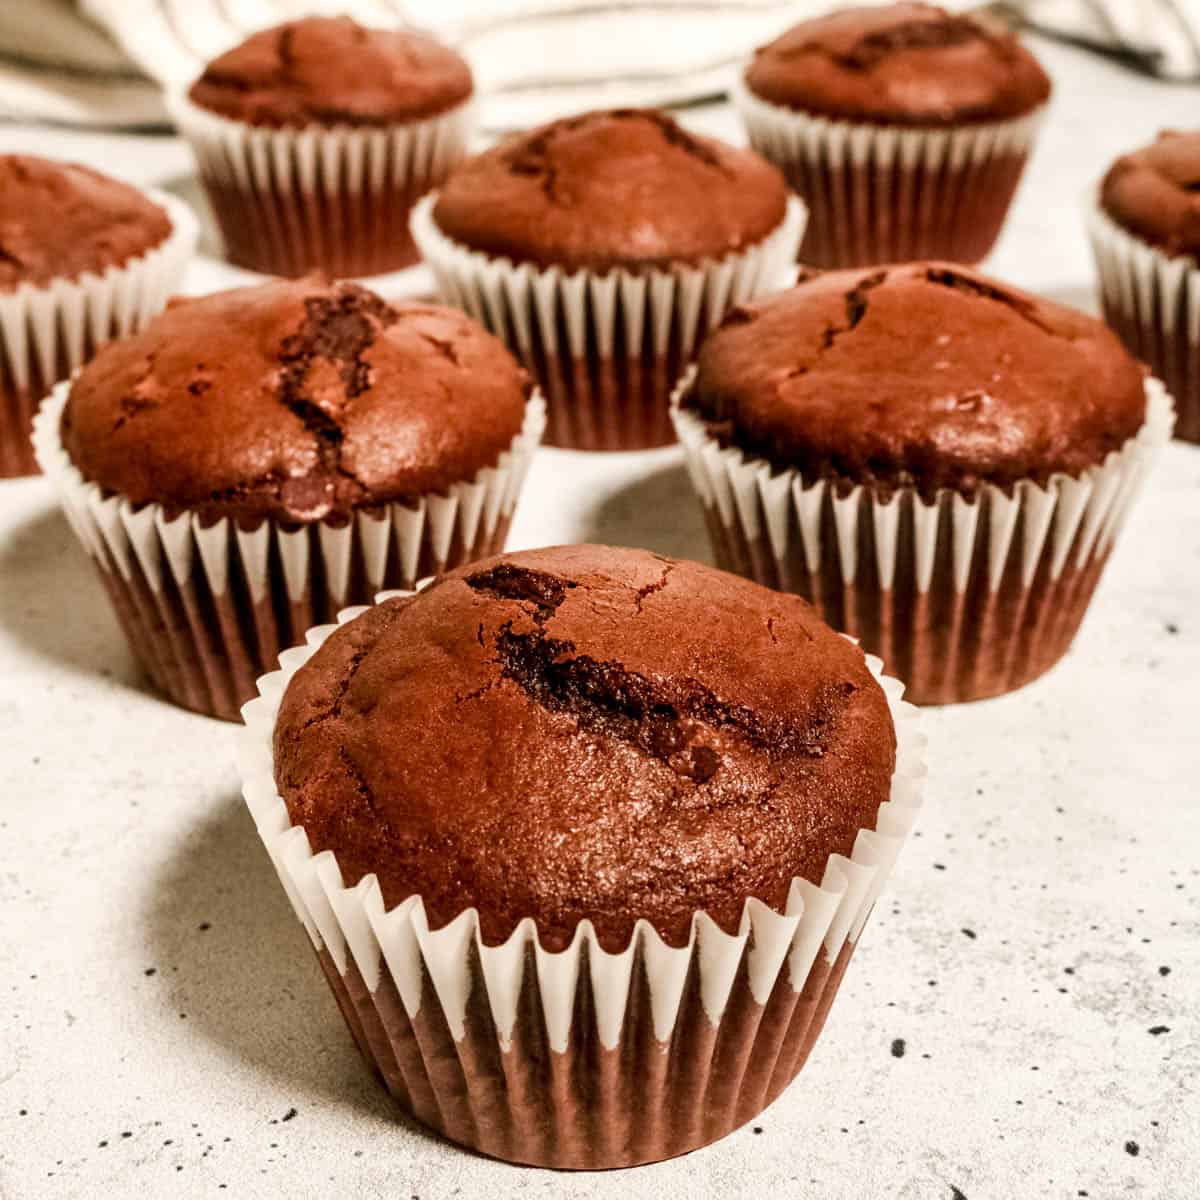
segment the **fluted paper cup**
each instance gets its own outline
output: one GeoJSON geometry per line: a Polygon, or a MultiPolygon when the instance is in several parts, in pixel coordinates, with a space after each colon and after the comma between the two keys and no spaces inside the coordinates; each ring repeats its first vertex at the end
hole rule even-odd
{"type": "Polygon", "coordinates": [[[998,236],[1044,115],[1044,105],[1025,116],[997,122],[940,129],[883,125],[825,118],[782,107],[754,95],[739,75],[730,92],[753,147],[779,168],[809,208],[809,223],[799,252],[802,263],[821,268],[842,268],[924,259],[977,263],[987,255],[998,236]]]}
{"type": "MultiPolygon", "coordinates": [[[[1055,474],[1044,487],[1025,479],[1009,490],[985,483],[971,499],[946,488],[928,501],[913,487],[897,487],[886,494],[778,468],[715,440],[701,417],[676,404],[673,411],[689,474],[703,507],[718,565],[779,590],[795,592],[809,600],[828,623],[859,639],[866,650],[881,657],[887,670],[906,680],[907,694],[916,703],[948,703],[994,696],[1023,686],[1053,666],[1070,647],[1121,527],[1158,449],[1171,437],[1173,401],[1157,379],[1146,380],[1146,419],[1138,434],[1078,478],[1055,474]]],[[[691,376],[680,384],[680,400],[691,386],[691,376]]]]}
{"type": "Polygon", "coordinates": [[[32,420],[40,402],[50,389],[90,358],[104,342],[136,332],[161,310],[179,283],[195,248],[198,224],[189,207],[171,195],[147,189],[147,195],[167,214],[171,229],[163,241],[120,265],[43,285],[24,283],[10,291],[0,291],[0,478],[34,474],[38,469],[31,442],[32,420]]]}
{"type": "Polygon", "coordinates": [[[1097,282],[1104,318],[1135,357],[1148,364],[1156,375],[1163,379],[1179,407],[1175,437],[1200,444],[1200,268],[1190,256],[1172,257],[1117,225],[1101,208],[1094,190],[1087,199],[1088,232],[1097,268],[1097,282]]]}
{"type": "Polygon", "coordinates": [[[419,257],[408,228],[409,214],[417,199],[441,183],[466,152],[475,126],[475,106],[471,99],[433,117],[381,127],[317,126],[281,129],[257,126],[214,114],[176,93],[168,102],[180,133],[191,145],[202,181],[221,230],[230,262],[271,275],[297,277],[317,268],[334,278],[375,275],[415,264],[419,257]]]}
{"type": "MultiPolygon", "coordinates": [[[[796,878],[782,913],[749,898],[736,934],[727,934],[701,911],[694,916],[686,945],[672,948],[647,921],[638,922],[627,948],[615,954],[602,948],[589,921],[581,922],[567,950],[545,952],[532,919],[525,919],[501,945],[485,944],[475,908],[433,931],[419,895],[387,910],[374,874],[347,888],[333,852],[313,853],[303,828],[293,826],[274,782],[272,738],[280,702],[289,680],[337,626],[312,629],[305,645],[281,655],[281,669],[260,680],[260,697],[245,706],[239,754],[245,797],[274,867],[310,939],[361,1052],[403,1108],[449,1138],[499,1159],[555,1167],[608,1169],[668,1158],[708,1144],[754,1117],[792,1081],[810,1052],[869,913],[908,835],[919,807],[925,771],[916,709],[901,700],[902,685],[880,675],[878,660],[867,659],[886,693],[897,731],[897,762],[889,800],[880,805],[874,827],[859,831],[851,856],[831,855],[820,886],[796,878]]],[[[365,610],[354,607],[338,616],[341,624],[365,610]]]]}
{"type": "Polygon", "coordinates": [[[96,565],[129,642],[154,684],[178,705],[228,720],[238,720],[240,706],[255,694],[255,680],[314,624],[329,619],[348,603],[367,601],[383,587],[412,587],[417,579],[502,551],[517,499],[544,426],[544,402],[536,391],[527,405],[523,428],[497,463],[445,492],[359,510],[348,519],[290,525],[267,518],[248,524],[225,518],[208,524],[189,511],[173,513],[154,503],[138,507],[84,479],[61,444],[61,420],[71,383],[56,386],[34,424],[37,460],[55,488],[76,535],[96,565]]]}
{"type": "Polygon", "coordinates": [[[413,210],[412,231],[419,249],[432,269],[442,298],[460,307],[502,339],[538,381],[548,399],[548,443],[583,450],[631,450],[663,445],[675,441],[668,410],[671,392],[704,336],[733,306],[792,281],[796,249],[806,221],[804,206],[792,197],[781,225],[760,243],[718,260],[641,270],[615,269],[601,274],[539,267],[477,252],[442,234],[433,217],[436,194],[421,200],[413,210]]]}

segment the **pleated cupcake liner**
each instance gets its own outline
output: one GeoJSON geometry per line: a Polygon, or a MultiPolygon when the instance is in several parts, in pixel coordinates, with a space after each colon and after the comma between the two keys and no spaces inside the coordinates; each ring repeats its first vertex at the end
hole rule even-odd
{"type": "Polygon", "coordinates": [[[548,401],[548,444],[583,450],[633,450],[668,444],[675,439],[669,416],[670,393],[705,335],[731,307],[790,282],[806,215],[801,201],[791,198],[782,223],[760,243],[720,259],[641,270],[616,269],[601,273],[545,268],[482,254],[450,239],[438,227],[433,216],[436,194],[419,201],[412,213],[412,232],[422,255],[432,269],[442,298],[468,312],[506,343],[538,381],[548,401]]]}
{"type": "Polygon", "coordinates": [[[148,189],[146,195],[166,213],[171,228],[164,241],[119,265],[42,285],[24,283],[10,291],[0,291],[0,478],[34,474],[38,469],[31,442],[32,420],[42,400],[52,387],[89,359],[107,341],[139,330],[162,309],[177,287],[195,248],[198,226],[190,207],[171,195],[148,189]]]}
{"type": "Polygon", "coordinates": [[[173,513],[154,503],[138,507],[84,479],[61,444],[61,418],[71,385],[66,381],[55,388],[35,422],[34,440],[39,463],[55,488],[75,533],[94,562],[130,645],[153,682],[173,703],[234,722],[242,705],[256,693],[256,680],[314,624],[331,619],[344,605],[369,600],[383,588],[412,587],[418,579],[502,551],[520,490],[544,428],[544,402],[536,391],[527,405],[523,428],[495,465],[439,494],[365,508],[346,518],[292,526],[270,518],[247,523],[228,518],[205,524],[196,513],[173,513]]]}
{"type": "Polygon", "coordinates": [[[822,268],[843,268],[922,259],[942,259],[976,264],[987,255],[999,234],[1044,115],[1044,107],[1016,119],[942,129],[879,125],[815,116],[776,105],[753,94],[740,76],[731,88],[731,98],[745,126],[751,146],[781,169],[811,214],[800,253],[802,263],[822,268]]]}
{"type": "MultiPolygon", "coordinates": [[[[1078,478],[1056,473],[1044,487],[1024,479],[1008,490],[985,483],[972,498],[944,488],[928,501],[912,486],[877,494],[868,484],[845,487],[825,478],[812,479],[720,444],[699,416],[676,403],[673,413],[690,478],[702,504],[718,565],[771,587],[803,595],[831,625],[860,640],[866,650],[881,657],[887,670],[906,680],[908,698],[918,704],[959,702],[994,696],[1023,686],[1053,666],[1070,647],[1115,541],[1157,451],[1170,439],[1175,414],[1171,398],[1158,380],[1146,380],[1146,419],[1138,433],[1078,478]]],[[[694,373],[680,384],[678,401],[689,391],[694,373]]]]}
{"type": "Polygon", "coordinates": [[[280,129],[256,126],[209,112],[177,93],[168,102],[179,131],[191,146],[231,262],[267,274],[296,277],[318,268],[334,278],[374,275],[413,265],[420,259],[409,230],[410,209],[421,196],[440,184],[466,153],[475,127],[475,106],[471,99],[433,117],[377,128],[311,126],[280,129]]]}
{"type": "MultiPolygon", "coordinates": [[[[558,953],[542,949],[534,920],[527,917],[501,945],[486,945],[473,907],[435,931],[417,895],[388,910],[374,874],[347,888],[333,852],[313,853],[303,828],[294,826],[274,781],[272,741],[279,705],[289,680],[338,626],[310,630],[306,644],[281,655],[281,669],[260,680],[260,697],[246,705],[238,756],[245,798],[279,878],[307,932],[359,1049],[403,1108],[431,1128],[479,1152],[515,1162],[565,1168],[612,1168],[669,1158],[708,1144],[753,1118],[794,1079],[816,1040],[855,944],[916,818],[924,780],[924,739],[900,683],[881,675],[878,660],[866,660],[886,693],[897,734],[897,762],[889,799],[880,806],[873,828],[860,829],[851,856],[830,855],[820,887],[795,878],[782,913],[749,898],[736,934],[727,934],[702,911],[694,916],[686,945],[672,948],[642,919],[622,952],[603,950],[589,921],[581,921],[568,948],[558,953]]],[[[365,611],[355,607],[339,615],[339,625],[365,611]]]]}
{"type": "Polygon", "coordinates": [[[1200,269],[1191,257],[1172,257],[1120,227],[1101,209],[1097,191],[1087,197],[1088,233],[1097,269],[1098,289],[1105,320],[1135,357],[1148,364],[1174,396],[1178,409],[1175,437],[1200,444],[1200,269]]]}

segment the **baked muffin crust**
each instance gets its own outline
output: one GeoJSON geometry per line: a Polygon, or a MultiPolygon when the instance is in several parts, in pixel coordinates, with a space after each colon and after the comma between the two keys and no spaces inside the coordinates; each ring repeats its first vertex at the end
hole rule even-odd
{"type": "Polygon", "coordinates": [[[139,334],[103,347],[73,384],[63,416],[63,446],[85,478],[139,506],[149,503],[199,513],[204,519],[268,517],[296,523],[349,514],[358,508],[440,492],[494,464],[521,429],[530,386],[527,376],[499,341],[457,310],[427,305],[393,306],[362,287],[310,279],[279,281],[176,302],[139,334]]]}
{"type": "Polygon", "coordinates": [[[869,485],[881,492],[914,485],[928,499],[943,487],[971,495],[984,482],[1007,488],[1026,478],[1043,484],[1058,471],[1075,477],[1135,435],[1145,419],[1145,372],[1101,321],[1008,286],[956,264],[917,263],[814,274],[787,292],[735,309],[701,348],[695,382],[684,401],[721,441],[785,469],[797,468],[807,477],[869,485]]]}
{"type": "Polygon", "coordinates": [[[848,8],[798,24],[756,52],[745,74],[746,85],[756,96],[780,106],[837,119],[909,126],[929,126],[974,124],[1020,117],[1048,100],[1051,82],[1033,55],[1007,30],[987,20],[921,3],[899,3],[885,6],[848,8]]]}
{"type": "Polygon", "coordinates": [[[733,932],[749,895],[780,908],[795,875],[819,883],[831,852],[847,853],[889,794],[896,740],[887,701],[858,648],[823,625],[805,602],[701,565],[634,550],[570,546],[505,555],[455,571],[416,596],[384,602],[340,628],[293,677],[283,699],[274,739],[276,782],[294,823],[304,827],[314,851],[334,850],[347,884],[374,872],[389,908],[418,893],[435,928],[474,905],[489,944],[505,940],[523,917],[535,919],[543,946],[563,949],[581,919],[591,920],[605,949],[623,948],[638,918],[647,918],[672,945],[685,943],[697,909],[733,932]]]}
{"type": "Polygon", "coordinates": [[[348,17],[307,17],[260,31],[208,64],[189,90],[189,98],[195,105],[228,118],[264,127],[335,126],[383,126],[431,117],[457,106],[473,93],[470,66],[456,52],[425,34],[364,27],[348,17]]]}
{"type": "Polygon", "coordinates": [[[164,210],[137,189],[83,166],[25,155],[0,155],[0,291],[11,291],[26,283],[41,287],[57,279],[72,279],[89,272],[98,274],[111,267],[118,267],[164,243],[171,233],[171,223],[164,210]]]}
{"type": "Polygon", "coordinates": [[[591,113],[560,120],[504,141],[457,166],[439,192],[432,216],[444,235],[490,256],[545,267],[601,272],[620,267],[634,269],[719,258],[762,241],[784,221],[789,189],[778,170],[752,151],[688,133],[669,116],[655,110],[626,109],[591,113]]]}

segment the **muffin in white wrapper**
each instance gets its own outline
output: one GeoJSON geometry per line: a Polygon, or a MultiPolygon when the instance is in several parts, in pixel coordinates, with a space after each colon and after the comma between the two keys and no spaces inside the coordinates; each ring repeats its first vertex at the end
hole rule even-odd
{"type": "Polygon", "coordinates": [[[535,390],[528,402],[523,427],[495,465],[439,494],[363,508],[346,520],[335,518],[299,525],[269,518],[250,522],[227,517],[207,523],[197,513],[171,512],[158,503],[135,506],[84,478],[62,446],[61,422],[71,383],[57,385],[36,419],[34,438],[38,462],[56,491],[76,535],[94,563],[132,648],[156,687],[181,706],[236,721],[240,707],[254,693],[256,678],[308,629],[358,598],[369,598],[385,587],[411,587],[418,579],[503,549],[517,500],[544,427],[544,401],[535,390]]]}
{"type": "Polygon", "coordinates": [[[878,494],[867,484],[853,485],[778,467],[718,441],[701,417],[679,405],[694,382],[694,372],[681,382],[673,412],[690,478],[701,501],[718,565],[777,589],[795,592],[809,600],[829,623],[855,637],[906,682],[907,693],[916,703],[943,703],[983,698],[1018,688],[1048,670],[1070,647],[1123,523],[1159,448],[1170,439],[1174,416],[1172,400],[1158,380],[1146,380],[1146,417],[1141,429],[1118,450],[1076,478],[1057,473],[1043,486],[1026,479],[1009,488],[983,483],[972,498],[945,487],[927,501],[916,487],[894,487],[878,494]]]}
{"type": "MultiPolygon", "coordinates": [[[[315,951],[363,1056],[404,1109],[445,1136],[484,1153],[517,1162],[565,1168],[614,1168],[667,1158],[709,1143],[754,1117],[792,1081],[813,1047],[856,941],[918,813],[925,771],[916,709],[901,700],[902,685],[881,675],[877,659],[867,663],[883,688],[896,732],[896,757],[889,798],[879,807],[873,828],[860,829],[851,856],[831,855],[820,886],[795,878],[782,913],[753,898],[745,902],[736,934],[727,933],[703,912],[694,913],[685,945],[670,946],[647,920],[637,920],[628,944],[615,953],[602,947],[591,922],[583,919],[562,951],[544,950],[533,918],[527,918],[500,944],[487,944],[474,907],[432,930],[419,894],[388,909],[375,874],[347,888],[334,852],[313,853],[305,829],[292,824],[275,782],[274,733],[282,698],[292,678],[337,627],[312,629],[305,645],[282,655],[281,669],[260,680],[260,697],[246,705],[238,755],[246,799],[265,847],[315,951]]],[[[366,610],[352,608],[338,616],[343,624],[366,610]]]]}
{"type": "Polygon", "coordinates": [[[9,291],[0,291],[0,477],[32,474],[38,469],[30,438],[33,418],[40,402],[55,383],[67,377],[107,341],[140,329],[163,308],[178,286],[196,245],[198,224],[190,208],[172,195],[147,189],[147,196],[166,213],[171,229],[164,240],[118,266],[53,281],[45,285],[23,283],[9,291]]]}
{"type": "Polygon", "coordinates": [[[1044,108],[1009,120],[942,128],[908,127],[833,119],[775,105],[753,94],[740,76],[731,89],[731,98],[745,126],[750,144],[779,168],[808,207],[809,219],[798,257],[805,264],[820,268],[850,267],[931,258],[976,264],[987,255],[998,237],[1044,116],[1044,108]]]}
{"type": "Polygon", "coordinates": [[[537,379],[548,401],[548,444],[583,450],[634,450],[673,442],[669,413],[670,393],[706,332],[734,305],[790,282],[807,213],[775,168],[751,151],[689,133],[666,114],[653,110],[614,110],[566,118],[507,140],[459,166],[439,191],[414,207],[412,233],[444,299],[464,308],[501,338],[537,379]]]}
{"type": "Polygon", "coordinates": [[[1134,356],[1147,363],[1168,387],[1179,409],[1175,437],[1200,444],[1200,269],[1191,255],[1172,256],[1118,225],[1100,206],[1096,192],[1091,191],[1086,202],[1087,228],[1097,270],[1097,284],[1104,317],[1134,356]]]}
{"type": "Polygon", "coordinates": [[[384,127],[319,126],[280,128],[250,125],[203,109],[179,94],[170,97],[170,109],[180,132],[193,149],[200,177],[222,234],[227,258],[234,264],[266,274],[295,277],[317,269],[334,278],[370,276],[414,265],[420,257],[409,231],[409,216],[414,202],[441,182],[466,152],[476,124],[474,103],[470,100],[435,116],[384,127]]]}

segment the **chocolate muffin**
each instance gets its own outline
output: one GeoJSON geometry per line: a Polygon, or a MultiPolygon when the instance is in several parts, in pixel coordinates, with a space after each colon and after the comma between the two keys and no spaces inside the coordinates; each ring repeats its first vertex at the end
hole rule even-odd
{"type": "Polygon", "coordinates": [[[581,920],[591,920],[601,946],[614,953],[628,945],[636,920],[647,919],[670,945],[685,945],[697,910],[734,934],[749,896],[782,911],[794,876],[819,884],[830,854],[847,854],[889,793],[896,744],[886,699],[857,648],[825,626],[807,605],[694,563],[669,561],[643,551],[573,546],[506,556],[457,571],[413,597],[386,601],[340,629],[291,680],[275,733],[276,781],[293,823],[304,827],[314,851],[333,850],[348,886],[373,872],[389,908],[418,894],[435,929],[474,906],[487,943],[504,942],[524,917],[533,917],[545,949],[564,950],[581,920]],[[470,764],[447,779],[448,763],[470,764]]]}
{"type": "Polygon", "coordinates": [[[877,7],[854,7],[802,22],[755,53],[735,94],[754,146],[780,166],[812,212],[800,259],[815,266],[845,267],[931,256],[973,263],[985,257],[999,231],[1026,161],[1036,119],[1050,95],[1050,81],[1033,55],[1007,29],[978,14],[954,14],[924,3],[901,3],[877,7]]]}
{"type": "Polygon", "coordinates": [[[509,139],[461,164],[414,216],[414,231],[446,297],[465,306],[517,351],[548,393],[551,443],[585,449],[630,449],[672,441],[667,409],[670,390],[704,330],[728,305],[777,283],[798,237],[800,214],[790,210],[783,176],[757,154],[689,133],[663,112],[633,109],[598,112],[566,118],[509,139]]]}
{"type": "MultiPolygon", "coordinates": [[[[719,563],[811,598],[828,619],[880,655],[920,703],[970,699],[1011,690],[1043,672],[1066,651],[1086,609],[1147,446],[1160,440],[1170,407],[1160,388],[1148,406],[1145,371],[1099,321],[952,264],[920,263],[888,268],[815,274],[787,293],[735,310],[702,348],[694,381],[681,398],[681,436],[693,457],[717,448],[732,487],[748,471],[750,506],[731,507],[708,485],[701,487],[719,563]]],[[[699,483],[712,477],[696,456],[699,483]]]]}
{"type": "Polygon", "coordinates": [[[263,272],[296,276],[318,267],[336,275],[363,275],[395,270],[418,260],[406,223],[413,202],[439,182],[464,152],[470,129],[469,103],[474,92],[470,67],[460,55],[423,33],[363,27],[348,17],[310,17],[291,21],[257,33],[209,63],[175,107],[182,133],[191,141],[232,262],[263,272]]]}
{"type": "Polygon", "coordinates": [[[1200,282],[1200,132],[1162,132],[1153,144],[1119,158],[1107,172],[1099,188],[1098,203],[1090,218],[1091,238],[1098,265],[1100,293],[1105,316],[1132,353],[1147,363],[1165,382],[1179,405],[1177,437],[1200,444],[1200,282]]]}
{"type": "Polygon", "coordinates": [[[178,280],[194,239],[194,222],[174,205],[80,165],[21,155],[0,155],[0,313],[5,319],[0,324],[0,476],[17,476],[37,471],[29,435],[32,417],[43,396],[109,337],[154,314],[178,280]]]}
{"type": "Polygon", "coordinates": [[[455,571],[418,594],[391,599],[347,620],[269,687],[278,713],[248,706],[247,794],[269,846],[290,825],[304,830],[308,856],[332,852],[344,891],[334,908],[345,917],[363,902],[407,950],[372,965],[379,952],[359,938],[353,961],[331,936],[319,954],[361,1045],[409,1110],[449,1135],[498,1156],[559,1166],[617,1166],[676,1154],[713,1140],[754,1115],[792,1079],[816,1037],[858,929],[908,826],[885,815],[916,802],[909,786],[919,772],[907,707],[890,699],[858,647],[827,628],[804,602],[706,567],[635,550],[572,545],[500,556],[455,571]],[[849,903],[825,949],[816,950],[841,898],[849,903]],[[439,963],[437,992],[425,988],[425,952],[439,963]],[[791,925],[801,910],[819,926],[791,925]],[[421,991],[420,1010],[399,1001],[421,991]],[[804,960],[787,950],[809,944],[804,960]],[[645,1111],[674,1115],[647,1122],[645,1111]]]}
{"type": "Polygon", "coordinates": [[[221,116],[261,127],[352,126],[383,127],[434,116],[458,106],[473,94],[471,69],[461,56],[431,37],[417,32],[366,28],[347,17],[312,17],[292,21],[257,33],[209,63],[187,93],[193,103],[221,116]]]}
{"type": "Polygon", "coordinates": [[[115,501],[134,514],[155,514],[139,523],[147,535],[161,525],[174,588],[145,572],[158,550],[138,548],[133,578],[103,570],[131,640],[157,683],[179,703],[231,718],[278,653],[347,603],[369,601],[381,587],[411,586],[417,577],[500,549],[540,416],[527,376],[498,341],[456,310],[427,306],[393,307],[364,288],[309,279],[239,289],[176,303],[140,334],[106,347],[70,386],[52,442],[62,461],[46,467],[94,508],[115,501]],[[186,550],[173,558],[167,530],[182,530],[186,550]],[[145,610],[147,594],[166,611],[145,610]],[[200,553],[192,554],[186,531],[191,530],[200,553]]]}

